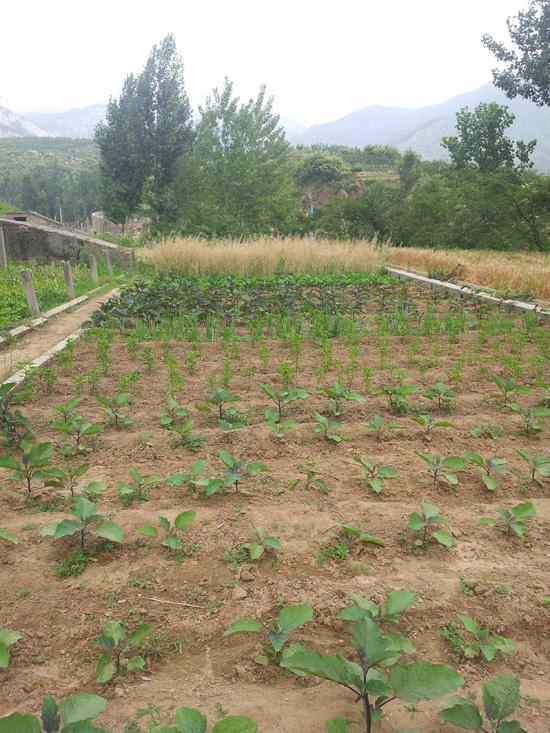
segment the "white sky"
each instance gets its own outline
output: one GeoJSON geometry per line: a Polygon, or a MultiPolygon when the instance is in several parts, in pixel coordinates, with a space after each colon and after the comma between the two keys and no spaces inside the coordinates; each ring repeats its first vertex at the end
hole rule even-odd
{"type": "Polygon", "coordinates": [[[107,102],[110,96],[119,97],[126,75],[141,72],[153,45],[172,32],[184,62],[186,90],[194,111],[215,86],[221,87],[226,74],[234,83],[234,89],[244,102],[257,95],[260,85],[266,83],[268,96],[275,96],[275,112],[305,125],[327,122],[373,104],[406,107],[420,107],[441,102],[460,93],[468,92],[491,80],[495,59],[480,43],[485,32],[509,45],[506,18],[527,7],[528,0],[341,0],[324,5],[318,0],[279,0],[270,4],[256,0],[155,0],[145,3],[126,0],[95,0],[89,3],[77,3],[72,0],[28,0],[22,4],[11,1],[2,10],[0,52],[0,104],[17,113],[47,104],[66,109],[107,102]]]}

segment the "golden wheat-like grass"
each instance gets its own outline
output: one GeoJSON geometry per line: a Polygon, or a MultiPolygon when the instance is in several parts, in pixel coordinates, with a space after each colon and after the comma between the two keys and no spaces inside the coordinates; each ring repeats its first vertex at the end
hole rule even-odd
{"type": "Polygon", "coordinates": [[[480,286],[518,293],[529,293],[537,298],[550,301],[550,256],[546,254],[464,250],[454,251],[414,248],[401,248],[378,244],[377,241],[336,242],[331,240],[290,238],[280,239],[267,238],[244,243],[220,242],[210,243],[200,238],[183,238],[174,240],[165,240],[149,249],[140,250],[139,256],[154,266],[156,271],[174,270],[193,275],[206,275],[212,273],[252,276],[264,276],[279,272],[301,272],[318,274],[375,271],[386,265],[399,265],[424,274],[440,271],[453,278],[480,286]]]}

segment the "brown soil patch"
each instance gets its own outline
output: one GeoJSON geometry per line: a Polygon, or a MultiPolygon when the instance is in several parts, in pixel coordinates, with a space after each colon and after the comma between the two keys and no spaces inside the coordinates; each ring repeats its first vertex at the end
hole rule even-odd
{"type": "MultiPolygon", "coordinates": [[[[419,659],[450,664],[467,680],[460,693],[480,695],[480,682],[511,671],[521,676],[523,693],[543,701],[517,713],[529,733],[548,731],[550,658],[549,619],[541,598],[549,594],[548,561],[550,554],[548,479],[540,486],[525,479],[526,466],[513,448],[547,456],[549,430],[534,438],[519,433],[519,418],[488,395],[495,388],[487,372],[504,373],[494,361],[499,351],[468,352],[478,339],[474,331],[454,344],[445,336],[435,337],[441,348],[431,365],[420,362],[433,354],[434,338],[389,338],[391,370],[379,367],[379,351],[373,339],[360,341],[359,369],[370,364],[374,373],[372,391],[393,382],[398,369],[407,369],[406,383],[422,387],[411,399],[412,414],[442,415],[420,394],[439,379],[446,380],[461,357],[463,372],[459,398],[443,416],[457,428],[436,428],[430,445],[422,441],[422,429],[404,415],[390,415],[385,397],[368,394],[366,403],[350,402],[340,419],[342,442],[325,441],[313,432],[315,410],[327,414],[315,373],[320,363],[319,349],[306,341],[296,385],[311,391],[311,398],[295,403],[287,415],[301,424],[279,442],[261,420],[270,402],[254,380],[281,387],[278,365],[292,358],[278,341],[239,344],[232,353],[230,391],[244,397],[236,406],[248,417],[249,426],[226,439],[210,416],[194,409],[210,393],[207,376],[221,377],[225,357],[220,344],[206,344],[194,375],[183,363],[191,343],[170,343],[186,382],[176,395],[206,439],[197,454],[178,446],[160,424],[160,410],[166,406],[166,371],[161,344],[153,344],[157,368],[150,376],[141,362],[130,357],[123,337],[113,341],[111,375],[101,377],[100,393],[109,397],[119,392],[116,376],[140,373],[128,413],[136,420],[129,428],[114,430],[86,388],[79,410],[106,431],[92,442],[85,460],[91,467],[81,482],[104,481],[109,485],[97,509],[125,529],[124,545],[96,554],[81,576],[59,579],[52,569],[73,550],[72,540],[38,536],[40,528],[67,515],[62,512],[34,512],[15,496],[17,484],[5,480],[10,471],[1,470],[1,525],[16,534],[20,545],[0,544],[0,627],[20,632],[23,638],[11,648],[10,668],[0,671],[0,716],[14,711],[38,713],[44,696],[94,692],[110,702],[96,723],[115,733],[123,733],[139,707],[162,705],[161,722],[173,724],[174,706],[198,707],[214,724],[219,704],[232,715],[249,715],[264,733],[323,731],[325,720],[337,715],[359,722],[361,714],[350,693],[329,682],[282,675],[253,661],[262,648],[254,635],[221,636],[239,618],[258,618],[267,630],[284,605],[311,604],[315,620],[294,632],[289,639],[326,653],[353,654],[346,622],[335,618],[352,592],[379,602],[394,588],[416,591],[418,599],[395,630],[412,637],[419,659]],[[239,495],[233,488],[208,498],[160,483],[151,489],[149,500],[124,506],[117,494],[118,482],[130,482],[129,468],[164,478],[187,469],[198,458],[208,459],[210,476],[221,476],[220,448],[245,461],[262,460],[272,471],[244,479],[239,495]],[[93,673],[101,651],[93,641],[109,619],[125,620],[130,630],[143,621],[155,625],[144,670],[123,675],[110,684],[96,684],[93,673]],[[490,663],[461,661],[451,656],[440,634],[446,622],[456,620],[459,612],[476,618],[482,626],[516,641],[516,651],[490,663]],[[508,458],[507,471],[494,494],[487,491],[472,463],[459,473],[459,487],[432,481],[416,451],[444,456],[470,450],[485,456],[508,458]],[[422,500],[434,504],[449,522],[456,543],[451,549],[434,545],[420,556],[410,552],[412,536],[404,521],[422,500]],[[187,535],[196,548],[179,563],[161,546],[140,536],[136,528],[165,516],[171,520],[188,508],[198,514],[187,535]],[[354,546],[345,561],[318,563],[316,555],[340,522],[363,525],[386,546],[354,546]],[[537,516],[530,522],[528,541],[521,543],[496,528],[473,526],[480,516],[496,516],[495,507],[510,507],[527,500],[534,502],[537,516]],[[253,538],[251,520],[279,539],[283,549],[235,569],[223,558],[253,538]],[[397,468],[401,474],[378,495],[367,487],[354,455],[397,468]],[[380,442],[364,425],[375,413],[405,426],[380,442]],[[502,438],[472,438],[469,431],[485,421],[504,427],[502,438]],[[329,493],[303,483],[309,468],[326,483],[329,493]],[[269,364],[264,372],[257,346],[272,349],[269,364]],[[477,584],[475,594],[462,593],[460,576],[477,584]],[[256,366],[250,389],[241,371],[256,366]],[[421,341],[421,352],[406,351],[412,340],[421,341]],[[491,358],[480,370],[480,354],[491,358]]],[[[66,442],[49,424],[57,406],[74,396],[75,376],[98,368],[94,342],[79,342],[70,374],[60,372],[51,394],[40,385],[23,411],[32,421],[39,441],[66,442]]],[[[413,716],[396,700],[378,729],[384,733],[404,728],[427,732],[456,729],[437,720],[438,703],[420,704],[413,716]]],[[[532,405],[542,395],[527,374],[519,380],[534,392],[516,401],[532,405]]],[[[348,351],[343,340],[333,342],[333,358],[347,365],[348,351]]],[[[337,371],[328,369],[320,384],[328,386],[337,380],[337,371]]],[[[50,500],[54,491],[35,489],[36,500],[50,500]]],[[[535,343],[528,344],[523,359],[537,355],[535,343]]],[[[351,388],[363,392],[359,375],[351,388]]],[[[19,450],[2,449],[18,458],[19,450]]]]}

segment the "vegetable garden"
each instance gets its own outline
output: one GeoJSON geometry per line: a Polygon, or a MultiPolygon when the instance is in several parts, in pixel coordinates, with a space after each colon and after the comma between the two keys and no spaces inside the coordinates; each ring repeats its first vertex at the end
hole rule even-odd
{"type": "Polygon", "coordinates": [[[95,313],[83,338],[44,367],[31,371],[16,395],[0,388],[1,473],[0,716],[15,714],[0,731],[30,730],[45,698],[48,721],[60,713],[66,730],[104,730],[114,733],[182,731],[277,731],[455,731],[459,729],[546,732],[550,708],[548,615],[549,499],[550,332],[531,315],[515,316],[464,297],[452,300],[383,275],[245,277],[191,277],[172,274],[135,284],[95,313]]]}

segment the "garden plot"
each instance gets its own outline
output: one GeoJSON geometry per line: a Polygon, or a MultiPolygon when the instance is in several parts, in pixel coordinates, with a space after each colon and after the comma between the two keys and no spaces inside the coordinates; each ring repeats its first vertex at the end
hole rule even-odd
{"type": "MultiPolygon", "coordinates": [[[[399,663],[419,661],[448,665],[466,680],[459,694],[481,696],[481,683],[503,674],[518,674],[528,703],[514,715],[530,733],[547,731],[550,663],[547,613],[550,503],[548,497],[549,334],[532,320],[482,312],[445,301],[410,290],[400,310],[384,290],[385,311],[371,294],[361,312],[300,317],[254,318],[245,323],[200,319],[179,323],[191,340],[161,338],[161,328],[115,313],[116,325],[94,329],[57,362],[30,375],[32,398],[10,408],[21,412],[17,436],[30,426],[37,437],[33,448],[4,447],[0,526],[19,541],[1,543],[1,627],[22,635],[10,648],[9,666],[2,671],[0,713],[38,713],[44,697],[93,692],[109,701],[97,724],[112,732],[148,730],[152,717],[135,713],[148,707],[157,722],[173,725],[175,707],[198,707],[212,723],[223,714],[249,716],[264,731],[319,731],[335,715],[353,722],[348,729],[361,732],[361,709],[351,692],[328,681],[287,673],[270,661],[257,626],[268,631],[285,608],[308,605],[313,613],[287,635],[308,650],[355,659],[349,620],[338,616],[364,599],[381,606],[393,590],[417,594],[390,629],[410,640],[399,663]],[[96,667],[105,651],[95,640],[116,621],[128,637],[139,627],[148,632],[123,658],[143,657],[144,666],[96,667]],[[252,620],[250,631],[223,636],[240,619],[252,620]],[[28,457],[36,472],[27,482],[28,457]]],[[[397,700],[385,707],[379,730],[459,730],[437,718],[439,701],[410,703],[397,700]]]]}

